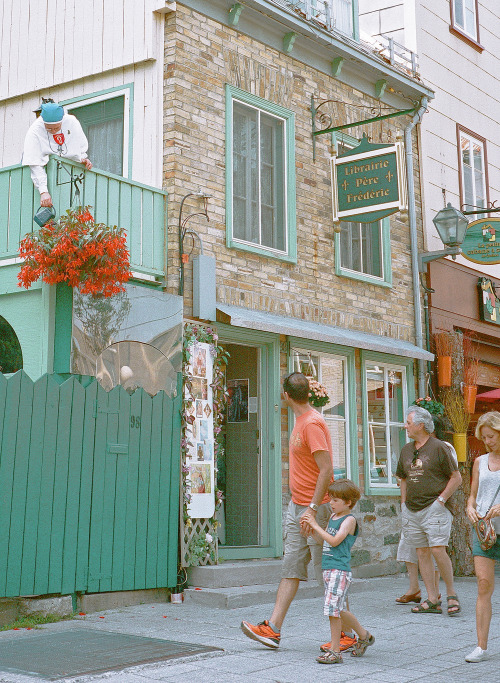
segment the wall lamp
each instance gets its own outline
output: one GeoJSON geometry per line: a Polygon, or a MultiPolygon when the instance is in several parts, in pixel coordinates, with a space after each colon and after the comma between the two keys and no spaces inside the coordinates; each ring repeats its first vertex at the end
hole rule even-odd
{"type": "Polygon", "coordinates": [[[448,203],[446,207],[440,210],[433,219],[433,222],[440,238],[446,248],[442,250],[422,253],[418,253],[418,261],[419,273],[424,273],[428,262],[450,255],[455,256],[461,253],[460,247],[464,240],[468,224],[468,220],[463,213],[448,203]]]}
{"type": "Polygon", "coordinates": [[[209,221],[208,210],[208,200],[212,195],[202,192],[190,192],[183,197],[180,204],[178,222],[179,257],[179,269],[180,273],[179,282],[179,288],[178,292],[181,297],[184,293],[184,266],[188,261],[188,254],[184,254],[184,238],[188,233],[196,236],[200,242],[201,250],[203,254],[203,246],[201,238],[196,231],[186,228],[188,221],[195,216],[202,215],[209,221]],[[193,213],[182,219],[182,215],[184,203],[188,197],[196,197],[204,199],[204,210],[193,213]]]}

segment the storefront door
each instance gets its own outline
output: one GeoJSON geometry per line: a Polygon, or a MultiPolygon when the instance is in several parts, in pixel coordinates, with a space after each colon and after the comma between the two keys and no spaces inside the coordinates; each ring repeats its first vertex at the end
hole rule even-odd
{"type": "Polygon", "coordinates": [[[224,493],[224,505],[219,515],[219,555],[226,559],[236,559],[276,556],[281,550],[277,541],[281,536],[281,520],[277,510],[282,501],[279,486],[280,475],[279,422],[281,409],[275,385],[280,379],[272,377],[270,364],[273,354],[272,345],[241,343],[222,339],[222,344],[229,354],[226,372],[226,383],[229,396],[223,430],[224,442],[224,457],[218,460],[218,486],[224,493]]]}

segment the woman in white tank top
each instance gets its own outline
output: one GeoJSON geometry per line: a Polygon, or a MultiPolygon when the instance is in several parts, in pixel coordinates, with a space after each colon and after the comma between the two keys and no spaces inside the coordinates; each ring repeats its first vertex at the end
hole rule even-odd
{"type": "Polygon", "coordinates": [[[487,658],[487,644],[492,612],[492,596],[494,588],[494,578],[495,562],[500,560],[500,412],[493,411],[480,416],[476,429],[476,437],[484,442],[488,452],[475,460],[472,472],[471,491],[467,504],[467,514],[472,523],[476,523],[481,515],[492,521],[498,536],[495,544],[488,552],[481,549],[475,531],[473,537],[473,550],[475,571],[478,587],[478,595],[476,605],[476,624],[478,645],[465,659],[469,662],[478,662],[487,658]]]}

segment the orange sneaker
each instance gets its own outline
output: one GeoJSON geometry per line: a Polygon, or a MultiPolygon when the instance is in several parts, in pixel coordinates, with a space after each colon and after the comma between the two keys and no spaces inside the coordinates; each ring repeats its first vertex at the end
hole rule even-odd
{"type": "MultiPolygon", "coordinates": [[[[340,651],[344,652],[352,650],[357,641],[356,637],[347,636],[344,632],[341,632],[340,647],[340,651]]],[[[320,651],[325,652],[329,651],[331,648],[331,641],[320,646],[320,651]]]]}
{"type": "Polygon", "coordinates": [[[241,621],[241,629],[246,636],[261,643],[266,646],[275,649],[279,647],[280,641],[280,633],[273,630],[270,626],[268,620],[265,620],[256,625],[251,624],[245,621],[241,621]]]}

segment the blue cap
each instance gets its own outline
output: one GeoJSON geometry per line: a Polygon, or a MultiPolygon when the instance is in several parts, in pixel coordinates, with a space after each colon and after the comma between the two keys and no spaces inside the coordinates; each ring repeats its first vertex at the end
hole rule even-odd
{"type": "Polygon", "coordinates": [[[41,117],[45,123],[57,123],[62,121],[64,115],[64,111],[62,107],[58,104],[53,102],[49,102],[41,104],[41,117]]]}

